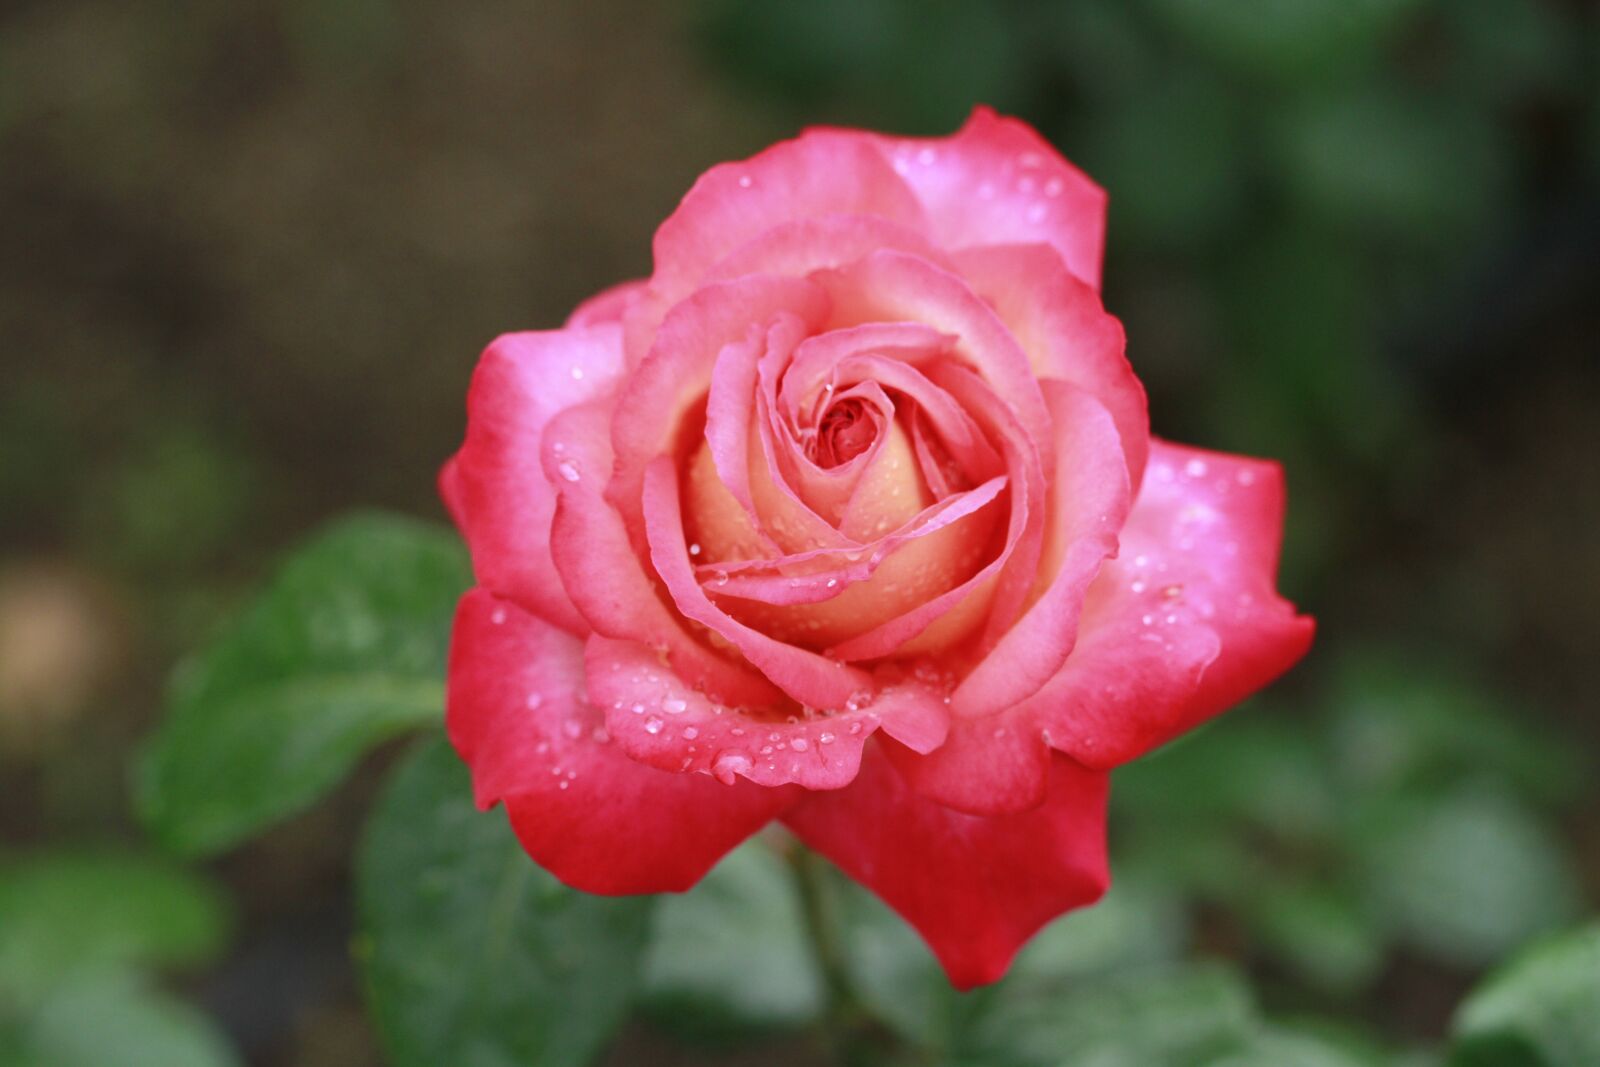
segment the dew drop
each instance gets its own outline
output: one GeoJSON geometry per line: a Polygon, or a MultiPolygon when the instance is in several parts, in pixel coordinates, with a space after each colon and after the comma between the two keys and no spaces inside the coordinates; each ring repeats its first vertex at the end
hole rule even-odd
{"type": "Polygon", "coordinates": [[[790,744],[794,751],[799,752],[806,752],[809,748],[809,742],[802,738],[794,738],[790,744]]]}
{"type": "Polygon", "coordinates": [[[593,730],[591,735],[594,742],[598,744],[607,744],[611,740],[609,733],[604,726],[596,726],[593,730]]]}
{"type": "Polygon", "coordinates": [[[1183,592],[1183,585],[1174,583],[1165,587],[1161,591],[1163,597],[1170,600],[1179,598],[1183,592]]]}
{"type": "Polygon", "coordinates": [[[1192,477],[1197,478],[1204,477],[1207,471],[1207,464],[1202,459],[1194,458],[1187,461],[1185,465],[1185,473],[1192,477]]]}
{"type": "Polygon", "coordinates": [[[688,706],[687,702],[678,698],[670,698],[662,702],[662,707],[664,711],[670,714],[680,714],[686,711],[688,706]]]}
{"type": "Polygon", "coordinates": [[[698,729],[692,726],[686,726],[682,732],[682,736],[688,740],[693,740],[699,737],[699,733],[698,729]]]}
{"type": "Polygon", "coordinates": [[[538,692],[530,692],[525,699],[525,704],[528,710],[532,711],[538,709],[542,706],[544,699],[542,694],[538,692]]]}
{"type": "Polygon", "coordinates": [[[824,731],[820,734],[818,738],[819,743],[824,745],[833,743],[835,740],[835,736],[833,733],[824,731]]]}
{"type": "Polygon", "coordinates": [[[491,614],[491,622],[495,625],[502,625],[506,620],[507,614],[504,608],[496,607],[491,614]]]}
{"type": "Polygon", "coordinates": [[[654,735],[659,734],[663,728],[664,724],[662,720],[655,716],[650,716],[645,720],[644,727],[647,733],[654,735]]]}
{"type": "Polygon", "coordinates": [[[569,739],[576,740],[582,734],[582,728],[580,723],[576,720],[567,720],[563,725],[563,732],[569,739]]]}
{"type": "Polygon", "coordinates": [[[750,758],[742,752],[728,751],[719,754],[713,762],[712,767],[713,774],[725,785],[733,785],[735,775],[749,771],[752,765],[750,758]]]}
{"type": "Polygon", "coordinates": [[[924,165],[932,165],[936,160],[937,154],[933,148],[929,147],[924,147],[918,152],[917,156],[918,162],[924,165]]]}
{"type": "Polygon", "coordinates": [[[573,366],[571,369],[571,377],[575,380],[582,380],[585,375],[583,369],[578,366],[573,366]]]}
{"type": "Polygon", "coordinates": [[[697,556],[701,554],[702,548],[698,543],[691,543],[688,549],[690,556],[697,556]]]}
{"type": "Polygon", "coordinates": [[[559,473],[563,479],[569,482],[576,482],[580,480],[580,472],[576,464],[570,460],[562,460],[557,467],[559,473]]]}
{"type": "Polygon", "coordinates": [[[738,179],[738,185],[742,188],[750,188],[753,184],[753,179],[748,175],[741,175],[738,179]]]}
{"type": "Polygon", "coordinates": [[[563,780],[558,783],[558,788],[562,790],[567,790],[570,786],[570,782],[567,780],[563,780]]]}

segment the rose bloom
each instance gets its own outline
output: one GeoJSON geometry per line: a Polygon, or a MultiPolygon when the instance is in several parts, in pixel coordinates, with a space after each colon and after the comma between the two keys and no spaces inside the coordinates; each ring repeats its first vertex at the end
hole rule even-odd
{"type": "Polygon", "coordinates": [[[921,933],[958,987],[994,981],[1041,924],[1100,897],[1109,883],[1105,835],[1108,771],[1211,717],[1272,680],[1306,652],[1314,628],[1274,591],[1285,492],[1278,465],[1151,438],[1143,389],[1124,355],[1124,331],[1099,300],[1106,194],[1024,124],[980,108],[955,136],[923,140],[822,128],[703,174],[654,236],[654,274],[593,296],[560,329],[506,334],[487,347],[472,379],[465,444],[441,472],[442,492],[471,549],[478,584],[458,606],[449,665],[448,728],[484,808],[501,803],[528,854],[570,886],[605,895],[686,890],[729,850],[774,819],[880,896],[921,933]]]}

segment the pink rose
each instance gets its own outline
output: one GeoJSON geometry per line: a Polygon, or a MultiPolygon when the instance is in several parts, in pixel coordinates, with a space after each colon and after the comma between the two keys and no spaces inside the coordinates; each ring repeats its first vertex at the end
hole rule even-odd
{"type": "Polygon", "coordinates": [[[486,349],[470,387],[467,440],[441,474],[442,491],[471,548],[479,586],[460,603],[450,662],[448,726],[484,808],[501,801],[529,854],[576,888],[613,895],[687,889],[730,849],[774,818],[882,897],[924,935],[958,987],[993,981],[1043,922],[1104,892],[1107,773],[1265,686],[1306,652],[1313,630],[1273,589],[1285,494],[1277,465],[1150,438],[1143,390],[1124,356],[1124,334],[1098,297],[1106,194],[1023,124],[981,108],[955,136],[924,141],[824,128],[705,173],[655,235],[653,276],[594,296],[560,330],[505,334],[486,349]]]}

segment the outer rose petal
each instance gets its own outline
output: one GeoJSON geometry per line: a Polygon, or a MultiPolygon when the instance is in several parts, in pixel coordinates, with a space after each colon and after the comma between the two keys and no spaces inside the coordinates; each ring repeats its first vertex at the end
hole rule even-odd
{"type": "Polygon", "coordinates": [[[692,886],[719,858],[793,802],[798,794],[791,789],[765,789],[743,781],[727,786],[704,774],[674,774],[635,763],[608,737],[600,713],[585,701],[582,642],[478,588],[466,594],[458,609],[451,650],[447,722],[452,743],[472,769],[476,798],[484,809],[503,799],[515,830],[531,857],[566,883],[588,892],[610,894],[679,891],[692,886]]]}
{"type": "Polygon", "coordinates": [[[596,326],[611,323],[621,324],[629,308],[646,294],[647,282],[643,280],[631,280],[611,286],[591,296],[578,305],[569,316],[565,324],[567,328],[596,326]]]}
{"type": "Polygon", "coordinates": [[[1085,591],[1105,560],[1117,553],[1117,533],[1129,511],[1130,495],[1126,465],[1117,430],[1105,408],[1090,393],[1052,380],[1043,384],[1054,422],[1057,480],[1049,489],[1046,548],[1039,572],[1047,578],[1022,617],[972,670],[952,694],[954,713],[968,716],[993,714],[1034,693],[1060,669],[1075,643],[1085,591]]]}
{"type": "Polygon", "coordinates": [[[1059,254],[1047,245],[984,246],[965,250],[956,257],[962,274],[1006,324],[1029,357],[1039,378],[1064,381],[1092,393],[1111,413],[1122,439],[1132,485],[1139,487],[1147,457],[1150,436],[1146,394],[1125,356],[1125,337],[1121,323],[1103,309],[1098,292],[1069,273],[1059,254]]]}
{"type": "Polygon", "coordinates": [[[547,427],[544,460],[547,469],[556,468],[555,480],[562,488],[551,530],[551,555],[562,582],[576,606],[595,631],[610,637],[638,641],[664,653],[674,671],[688,682],[726,702],[762,706],[781,698],[777,689],[754,669],[716,654],[687,632],[682,617],[665,602],[631,545],[621,517],[604,499],[604,480],[613,463],[608,437],[612,411],[606,402],[597,402],[564,411],[547,427]]]}
{"type": "Polygon", "coordinates": [[[621,335],[615,324],[592,327],[502,335],[486,349],[475,372],[468,400],[468,428],[465,443],[441,475],[441,488],[470,548],[479,583],[532,609],[544,618],[577,634],[588,629],[562,590],[550,555],[549,536],[557,492],[541,471],[540,443],[545,425],[556,413],[612,390],[622,370],[621,335]]]}
{"type": "Polygon", "coordinates": [[[928,216],[931,235],[944,248],[1043,241],[1055,246],[1075,275],[1098,291],[1104,239],[1106,195],[1091,179],[1063,158],[1028,125],[979,106],[962,129],[949,138],[915,139],[880,138],[898,171],[920,199],[928,216]]]}
{"type": "Polygon", "coordinates": [[[1111,767],[1132,759],[1191,729],[1269,684],[1306,654],[1315,627],[1273,588],[1286,504],[1282,470],[1279,464],[1154,440],[1149,473],[1122,536],[1122,551],[1092,587],[1083,629],[1085,646],[1036,698],[1061,728],[1052,734],[1055,745],[1091,767],[1111,767]],[[1201,672],[1196,686],[1181,703],[1151,698],[1149,680],[1131,667],[1129,650],[1138,644],[1169,654],[1176,675],[1194,655],[1195,629],[1210,628],[1219,643],[1218,653],[1201,672]],[[1136,625],[1144,631],[1136,641],[1130,632],[1136,625]],[[1097,686],[1101,699],[1087,696],[1097,686]]]}
{"type": "Polygon", "coordinates": [[[908,780],[930,798],[965,811],[985,814],[1025,810],[1043,796],[1051,746],[1090,767],[1109,768],[1136,758],[1263,688],[1305,654],[1314,626],[1273,591],[1284,498],[1281,471],[1275,464],[1154,441],[1150,471],[1122,533],[1119,556],[1107,562],[1087,595],[1078,642],[1063,668],[1033,697],[990,718],[955,719],[945,746],[923,757],[892,753],[908,780]]]}
{"type": "Polygon", "coordinates": [[[930,751],[943,742],[949,719],[941,694],[913,679],[902,679],[875,693],[866,692],[836,713],[803,719],[793,716],[765,720],[749,710],[718,705],[681,682],[645,646],[594,636],[586,646],[589,698],[605,710],[607,728],[622,750],[637,761],[667,770],[710,774],[728,783],[742,777],[765,787],[792,783],[817,791],[847,786],[856,776],[864,743],[879,728],[911,751],[930,751]]]}
{"type": "Polygon", "coordinates": [[[831,215],[877,216],[917,232],[923,227],[922,207],[877,148],[872,135],[856,131],[808,130],[795,139],[778,143],[746,161],[716,165],[699,178],[673,214],[659,228],[654,239],[655,270],[651,284],[669,306],[692,290],[721,259],[769,230],[792,221],[831,215]]]}
{"type": "Polygon", "coordinates": [[[912,790],[877,746],[869,746],[856,781],[838,792],[809,794],[781,818],[807,845],[825,855],[900,913],[927,941],[957,988],[965,989],[1001,978],[1018,949],[1045,923],[1065,911],[1097,901],[1109,883],[1105,839],[1107,775],[1082,768],[1064,756],[1054,758],[1046,801],[1033,810],[1016,815],[988,818],[962,814],[933,803],[912,790]]]}

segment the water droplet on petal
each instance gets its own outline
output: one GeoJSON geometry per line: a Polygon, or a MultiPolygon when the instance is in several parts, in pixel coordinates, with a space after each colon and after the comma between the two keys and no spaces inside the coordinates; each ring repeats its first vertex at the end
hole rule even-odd
{"type": "Polygon", "coordinates": [[[662,707],[664,711],[670,714],[680,714],[686,711],[688,707],[687,701],[677,698],[670,698],[662,702],[662,707]]]}
{"type": "Polygon", "coordinates": [[[647,733],[654,735],[659,734],[663,728],[664,724],[662,720],[655,716],[650,716],[645,720],[644,727],[647,733]]]}
{"type": "Polygon", "coordinates": [[[692,726],[686,726],[682,732],[682,736],[688,740],[693,740],[699,737],[699,733],[698,729],[692,726]]]}
{"type": "Polygon", "coordinates": [[[799,752],[804,752],[808,750],[810,744],[803,738],[794,738],[790,744],[794,751],[799,752]]]}
{"type": "Polygon", "coordinates": [[[538,692],[530,692],[527,696],[525,702],[526,706],[530,711],[539,709],[542,705],[544,699],[542,694],[538,692]]]}
{"type": "Polygon", "coordinates": [[[569,460],[563,460],[557,466],[558,472],[565,481],[572,482],[576,482],[580,480],[581,476],[579,469],[573,461],[569,460]]]}
{"type": "Polygon", "coordinates": [[[585,375],[583,369],[578,366],[573,366],[571,369],[571,377],[575,380],[582,380],[585,375]]]}
{"type": "Polygon", "coordinates": [[[504,608],[496,607],[491,614],[491,622],[495,625],[502,625],[506,620],[507,614],[504,608]]]}

